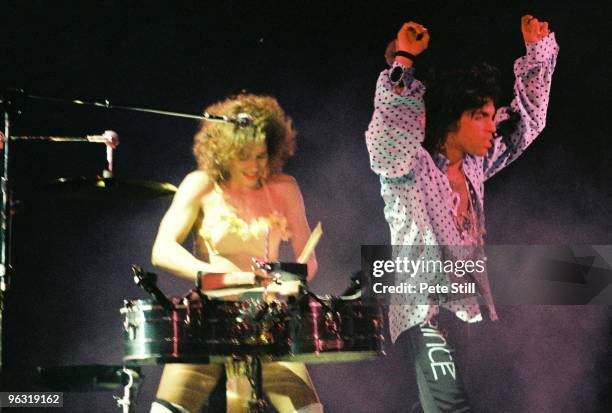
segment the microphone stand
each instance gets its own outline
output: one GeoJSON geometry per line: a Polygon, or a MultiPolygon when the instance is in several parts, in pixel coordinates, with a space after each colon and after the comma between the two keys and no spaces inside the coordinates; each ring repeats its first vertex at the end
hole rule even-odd
{"type": "Polygon", "coordinates": [[[118,105],[113,105],[110,101],[106,99],[102,102],[92,101],[86,101],[79,99],[68,99],[27,94],[27,95],[21,89],[20,92],[28,99],[54,102],[77,105],[92,106],[98,108],[107,109],[122,110],[160,115],[174,117],[186,118],[230,124],[240,127],[244,127],[251,126],[253,118],[246,113],[240,113],[235,116],[218,115],[205,112],[201,115],[196,115],[148,108],[134,107],[118,105]]]}

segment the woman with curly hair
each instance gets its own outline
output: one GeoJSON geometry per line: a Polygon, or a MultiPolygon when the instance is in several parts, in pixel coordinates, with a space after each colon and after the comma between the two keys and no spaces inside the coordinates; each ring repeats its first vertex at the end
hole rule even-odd
{"type": "MultiPolygon", "coordinates": [[[[193,149],[199,169],[188,174],[180,185],[172,203],[162,220],[153,248],[152,261],[155,266],[190,280],[200,277],[201,287],[206,292],[231,288],[238,291],[270,282],[265,274],[256,274],[251,270],[252,258],[277,260],[281,241],[290,241],[296,257],[302,250],[310,234],[301,192],[295,179],[281,172],[284,163],[295,152],[295,133],[290,120],[273,97],[242,94],[206,108],[209,113],[234,117],[247,112],[253,119],[246,128],[224,123],[204,122],[196,135],[193,149]],[[193,227],[196,235],[196,250],[194,255],[181,245],[193,227]]],[[[151,412],[198,412],[213,390],[224,370],[224,365],[166,364],[151,412]]],[[[263,389],[267,398],[279,412],[323,412],[322,406],[303,363],[263,363],[263,389]]],[[[228,411],[246,411],[250,387],[237,378],[237,392],[228,398],[228,411]]],[[[312,278],[318,266],[313,253],[308,261],[308,279],[312,278]]]]}

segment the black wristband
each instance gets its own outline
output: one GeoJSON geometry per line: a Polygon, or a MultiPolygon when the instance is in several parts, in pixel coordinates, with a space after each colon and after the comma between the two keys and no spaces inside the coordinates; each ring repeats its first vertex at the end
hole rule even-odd
{"type": "Polygon", "coordinates": [[[416,60],[416,56],[406,51],[399,50],[394,53],[394,56],[398,56],[405,57],[410,59],[414,62],[416,60]]]}

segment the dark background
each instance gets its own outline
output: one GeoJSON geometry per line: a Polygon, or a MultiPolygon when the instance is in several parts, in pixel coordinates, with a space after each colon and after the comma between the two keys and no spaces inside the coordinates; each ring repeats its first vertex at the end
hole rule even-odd
{"type": "MultiPolygon", "coordinates": [[[[376,77],[385,66],[382,53],[404,20],[415,20],[429,27],[432,39],[419,68],[461,64],[484,58],[501,68],[505,89],[511,91],[513,60],[524,52],[519,25],[520,16],[528,13],[549,21],[561,47],[552,88],[547,128],[524,156],[488,183],[486,209],[489,244],[612,244],[610,109],[609,7],[597,2],[406,1],[384,2],[331,1],[113,2],[3,1],[0,5],[0,87],[19,87],[32,94],[99,101],[197,114],[207,105],[242,90],[274,95],[294,120],[299,133],[299,151],[286,168],[301,184],[311,225],[322,220],[325,234],[317,249],[320,268],[312,287],[316,292],[338,294],[347,286],[350,272],[359,267],[359,245],[388,243],[389,239],[377,177],[370,171],[363,135],[370,118],[376,77]]],[[[129,268],[135,262],[150,268],[149,255],[158,224],[171,199],[149,201],[73,202],[37,197],[40,182],[61,176],[96,175],[105,165],[104,149],[100,145],[16,143],[13,154],[13,186],[21,201],[14,222],[14,262],[16,273],[6,302],[4,389],[30,390],[33,366],[64,364],[120,364],[122,355],[120,307],[123,299],[146,297],[132,283],[129,268]]],[[[519,306],[500,308],[501,322],[470,327],[468,388],[477,412],[601,412],[611,409],[609,381],[611,331],[609,306],[519,306]]],[[[197,122],[189,120],[20,99],[13,134],[82,136],[115,129],[121,137],[114,168],[120,177],[180,183],[183,176],[196,167],[190,150],[197,122]]],[[[373,362],[314,366],[310,370],[327,412],[404,412],[417,393],[401,364],[401,360],[389,345],[389,356],[373,362]]],[[[111,394],[67,393],[64,411],[114,411],[111,394]]],[[[149,367],[138,411],[147,411],[162,367],[149,367]]],[[[181,295],[191,286],[164,274],[159,284],[168,294],[181,295]]]]}

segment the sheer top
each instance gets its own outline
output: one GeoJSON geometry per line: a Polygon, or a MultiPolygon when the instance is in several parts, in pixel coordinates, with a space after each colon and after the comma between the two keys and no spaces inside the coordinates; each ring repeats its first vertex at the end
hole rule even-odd
{"type": "Polygon", "coordinates": [[[248,207],[240,208],[240,199],[234,199],[232,203],[228,202],[227,196],[219,186],[215,185],[214,189],[205,202],[205,209],[196,224],[196,255],[213,264],[216,256],[220,256],[231,261],[242,271],[249,271],[252,265],[251,258],[274,260],[278,259],[280,242],[289,240],[290,234],[286,217],[275,208],[271,198],[269,186],[267,184],[262,187],[269,213],[264,215],[254,215],[249,218],[244,217],[248,214],[248,207]]]}

